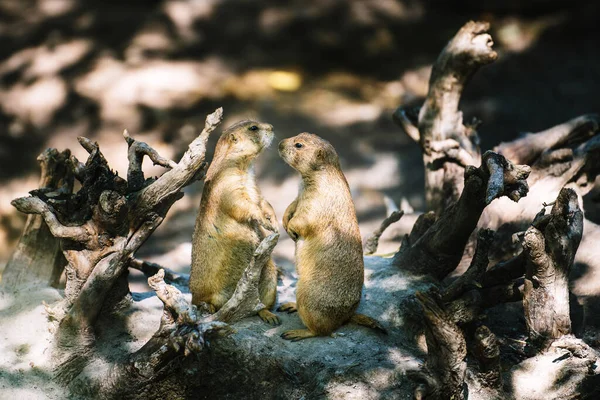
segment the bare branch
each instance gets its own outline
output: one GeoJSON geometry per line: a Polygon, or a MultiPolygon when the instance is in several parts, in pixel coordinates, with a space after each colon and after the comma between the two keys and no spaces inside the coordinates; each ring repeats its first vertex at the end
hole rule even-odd
{"type": "Polygon", "coordinates": [[[415,108],[411,108],[399,107],[392,115],[394,122],[403,129],[406,134],[417,143],[420,143],[420,135],[418,127],[418,115],[421,107],[415,108]]]}
{"type": "Polygon", "coordinates": [[[272,233],[262,241],[255,251],[249,266],[247,267],[237,285],[233,295],[218,312],[205,319],[207,321],[213,321],[217,320],[230,323],[254,314],[265,308],[264,304],[259,300],[258,286],[262,269],[270,258],[273,249],[277,243],[279,237],[279,233],[272,233]]]}
{"type": "Polygon", "coordinates": [[[127,176],[130,191],[136,191],[142,188],[144,183],[144,174],[142,169],[142,165],[144,156],[148,156],[154,165],[159,165],[171,169],[178,165],[173,161],[160,156],[157,151],[144,142],[137,141],[130,136],[127,130],[123,130],[123,135],[128,145],[128,156],[129,164],[127,176]]]}
{"type": "Polygon", "coordinates": [[[82,136],[81,136],[77,138],[77,139],[81,146],[91,155],[94,151],[98,151],[99,149],[98,143],[91,140],[82,136]]]}
{"type": "Polygon", "coordinates": [[[445,290],[441,298],[446,302],[457,298],[464,292],[481,286],[481,281],[486,271],[488,264],[488,252],[494,238],[494,232],[487,229],[483,229],[478,232],[477,247],[469,267],[466,272],[450,284],[445,290]]]}
{"type": "Polygon", "coordinates": [[[550,149],[555,149],[564,145],[580,142],[584,142],[600,131],[600,116],[596,114],[587,114],[572,119],[564,123],[543,131],[536,133],[529,133],[511,142],[502,143],[495,148],[495,151],[503,155],[508,159],[515,163],[532,165],[540,155],[550,149]]]}
{"type": "Polygon", "coordinates": [[[378,246],[379,240],[381,236],[388,227],[392,224],[400,220],[404,213],[403,211],[394,211],[391,215],[383,220],[378,229],[375,230],[366,240],[364,246],[364,254],[370,255],[376,252],[378,246]]]}
{"type": "Polygon", "coordinates": [[[429,274],[439,279],[443,279],[446,275],[456,268],[462,256],[464,248],[484,209],[493,199],[502,196],[507,196],[515,201],[526,195],[528,190],[526,179],[530,169],[526,166],[516,166],[506,160],[501,156],[491,152],[486,152],[483,157],[484,162],[480,168],[468,167],[465,171],[465,187],[458,201],[446,209],[438,219],[415,242],[406,240],[400,250],[394,257],[394,264],[421,274],[429,274]]]}
{"type": "Polygon", "coordinates": [[[139,195],[136,202],[136,216],[142,216],[154,210],[156,206],[177,193],[185,186],[192,182],[198,175],[204,161],[206,152],[206,143],[211,132],[215,130],[222,120],[223,116],[223,109],[219,108],[207,117],[205,127],[202,132],[189,146],[179,163],[160,177],[153,183],[140,191],[139,195]]]}
{"type": "MultiPolygon", "coordinates": [[[[28,215],[23,232],[16,248],[6,265],[2,274],[1,287],[14,289],[25,283],[39,282],[53,286],[57,286],[66,261],[61,251],[59,240],[53,236],[41,215],[36,213],[28,215]]],[[[44,198],[59,197],[70,194],[73,189],[74,179],[69,166],[70,151],[66,150],[59,153],[56,149],[48,148],[37,157],[41,171],[38,192],[43,192],[44,198]]]]}
{"type": "Polygon", "coordinates": [[[156,293],[158,298],[163,302],[165,310],[176,317],[177,322],[182,324],[189,323],[195,323],[199,317],[196,307],[183,297],[182,293],[176,288],[164,282],[165,272],[162,268],[155,275],[148,278],[148,284],[156,293]]]}
{"type": "Polygon", "coordinates": [[[477,136],[473,126],[464,127],[462,115],[458,108],[461,96],[465,86],[480,67],[494,61],[498,55],[492,48],[492,38],[488,33],[489,23],[471,21],[464,25],[443,50],[434,64],[430,78],[428,95],[419,113],[418,124],[420,142],[426,167],[426,193],[427,209],[438,214],[459,197],[462,190],[462,170],[465,165],[479,165],[480,155],[477,136]],[[451,150],[441,145],[442,152],[435,151],[441,147],[438,143],[451,139],[459,144],[459,148],[451,150]]]}
{"type": "Polygon", "coordinates": [[[149,286],[156,291],[157,297],[163,302],[164,310],[160,328],[145,345],[131,356],[128,365],[130,370],[135,372],[134,382],[142,378],[141,386],[146,381],[160,377],[164,367],[174,360],[181,352],[185,356],[192,354],[197,354],[204,348],[208,335],[225,335],[231,333],[231,329],[225,323],[218,321],[203,321],[195,306],[188,301],[177,288],[165,283],[164,278],[164,270],[161,269],[153,276],[148,279],[149,286]]]}
{"type": "Polygon", "coordinates": [[[497,264],[486,272],[482,280],[482,286],[485,288],[506,284],[524,275],[525,271],[525,258],[523,253],[520,253],[519,255],[509,260],[497,264]]]}
{"type": "Polygon", "coordinates": [[[427,392],[427,398],[442,399],[463,398],[463,388],[466,370],[465,358],[467,353],[466,343],[462,332],[445,310],[438,295],[434,290],[428,293],[416,292],[416,296],[423,309],[425,320],[425,334],[428,350],[425,376],[430,377],[422,380],[426,387],[418,387],[419,392],[427,392]]]}
{"type": "Polygon", "coordinates": [[[71,155],[69,159],[69,164],[74,176],[78,181],[83,182],[85,178],[85,164],[81,163],[74,155],[71,155]]]}
{"type": "Polygon", "coordinates": [[[571,332],[571,323],[570,319],[568,278],[573,261],[583,233],[583,214],[579,208],[577,194],[571,189],[563,189],[559,194],[551,212],[550,218],[529,228],[525,234],[523,246],[527,262],[523,304],[525,311],[525,318],[533,346],[542,346],[571,332]]]}
{"type": "Polygon", "coordinates": [[[500,361],[500,351],[496,336],[485,326],[479,326],[475,332],[474,339],[473,353],[479,364],[479,377],[489,386],[495,388],[501,387],[502,383],[502,373],[500,361]]]}
{"type": "Polygon", "coordinates": [[[23,197],[12,200],[11,204],[21,212],[28,214],[41,214],[54,237],[68,239],[83,243],[89,241],[91,238],[91,234],[87,231],[85,227],[70,227],[62,225],[58,220],[49,206],[40,199],[36,197],[23,197]]]}
{"type": "Polygon", "coordinates": [[[180,285],[188,284],[189,279],[187,275],[178,273],[172,270],[162,266],[155,263],[150,262],[141,260],[134,257],[131,257],[129,261],[129,267],[138,270],[148,277],[154,276],[162,270],[164,273],[164,280],[173,283],[180,285]]]}

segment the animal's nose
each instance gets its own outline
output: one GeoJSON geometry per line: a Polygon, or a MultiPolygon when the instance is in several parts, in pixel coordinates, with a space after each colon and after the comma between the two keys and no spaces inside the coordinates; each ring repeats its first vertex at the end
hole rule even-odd
{"type": "Polygon", "coordinates": [[[280,140],[278,147],[279,151],[282,151],[284,149],[284,145],[285,139],[281,141],[280,140]]]}
{"type": "Polygon", "coordinates": [[[270,124],[263,124],[263,129],[272,131],[273,130],[273,126],[270,124]]]}

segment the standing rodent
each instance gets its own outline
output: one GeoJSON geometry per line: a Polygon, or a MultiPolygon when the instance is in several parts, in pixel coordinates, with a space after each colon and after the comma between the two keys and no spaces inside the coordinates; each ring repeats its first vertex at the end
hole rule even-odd
{"type": "MultiPolygon", "coordinates": [[[[272,207],[262,196],[257,186],[254,174],[254,161],[264,148],[269,146],[273,137],[273,125],[246,120],[237,123],[225,130],[217,142],[214,158],[207,172],[192,242],[192,261],[190,279],[190,288],[193,304],[207,303],[211,312],[216,312],[230,299],[243,272],[252,259],[254,251],[264,237],[278,230],[276,217],[272,207]]],[[[263,269],[259,284],[260,301],[267,307],[258,313],[262,320],[272,324],[279,324],[279,318],[268,310],[275,304],[277,291],[277,270],[272,258],[263,269]]]]}
{"type": "Polygon", "coordinates": [[[296,293],[296,303],[284,303],[278,310],[292,312],[297,310],[302,321],[308,329],[286,331],[281,335],[285,339],[294,341],[315,336],[329,335],[340,326],[350,321],[378,329],[384,330],[375,319],[355,313],[360,301],[364,277],[362,242],[354,206],[347,181],[341,169],[337,153],[330,143],[313,134],[302,133],[294,137],[280,141],[279,152],[284,160],[301,174],[302,180],[298,196],[288,207],[283,218],[283,226],[296,244],[295,262],[299,278],[296,293]]]}

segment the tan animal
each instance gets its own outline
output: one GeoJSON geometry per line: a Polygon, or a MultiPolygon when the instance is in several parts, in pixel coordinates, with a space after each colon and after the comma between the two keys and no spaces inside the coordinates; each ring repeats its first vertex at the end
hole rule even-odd
{"type": "MultiPolygon", "coordinates": [[[[250,262],[254,251],[262,239],[277,230],[277,221],[273,208],[262,196],[257,186],[254,174],[254,161],[264,148],[269,146],[273,137],[273,125],[246,120],[235,124],[223,132],[217,143],[214,158],[207,172],[192,242],[192,262],[190,278],[190,288],[193,304],[207,303],[211,312],[219,310],[231,297],[243,272],[250,262]]],[[[257,313],[263,320],[272,324],[279,324],[279,318],[268,310],[275,305],[277,289],[277,271],[275,265],[271,259],[262,271],[259,284],[260,301],[267,307],[257,313]]]]}
{"type": "Polygon", "coordinates": [[[350,321],[377,329],[384,330],[378,322],[369,317],[355,313],[360,301],[364,277],[364,270],[362,244],[354,206],[348,185],[339,163],[338,155],[330,143],[313,134],[302,133],[294,137],[280,141],[279,152],[284,160],[301,174],[302,182],[297,199],[287,209],[283,218],[283,226],[296,244],[296,268],[299,277],[296,294],[297,303],[285,303],[278,310],[292,312],[297,311],[307,329],[285,331],[281,336],[285,339],[295,341],[311,337],[329,335],[340,326],[350,321]]]}

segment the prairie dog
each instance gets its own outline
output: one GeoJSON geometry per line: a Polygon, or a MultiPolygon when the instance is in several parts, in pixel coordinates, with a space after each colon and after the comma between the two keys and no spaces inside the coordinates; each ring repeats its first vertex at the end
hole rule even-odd
{"type": "MultiPolygon", "coordinates": [[[[277,220],[272,206],[262,197],[254,176],[254,161],[264,148],[269,146],[273,137],[273,125],[245,120],[233,125],[223,132],[217,143],[213,160],[207,172],[192,242],[192,261],[190,279],[190,288],[193,304],[207,303],[212,313],[219,310],[231,297],[243,272],[250,262],[254,251],[262,239],[272,232],[277,231],[277,220]]],[[[277,289],[277,273],[275,264],[271,259],[264,268],[260,277],[259,292],[261,302],[267,307],[258,313],[262,320],[272,324],[279,324],[279,318],[268,310],[275,304],[277,289]]]]}
{"type": "Polygon", "coordinates": [[[284,160],[302,175],[302,183],[297,198],[288,206],[283,218],[284,228],[296,243],[295,260],[299,278],[296,293],[296,303],[284,303],[278,310],[292,312],[296,310],[307,329],[285,331],[281,336],[285,339],[294,341],[316,336],[329,335],[340,326],[350,321],[384,330],[377,322],[369,317],[355,313],[360,301],[364,277],[364,271],[362,243],[354,206],[347,181],[341,169],[337,153],[330,143],[313,134],[303,133],[284,140],[279,143],[279,153],[284,160]]]}

